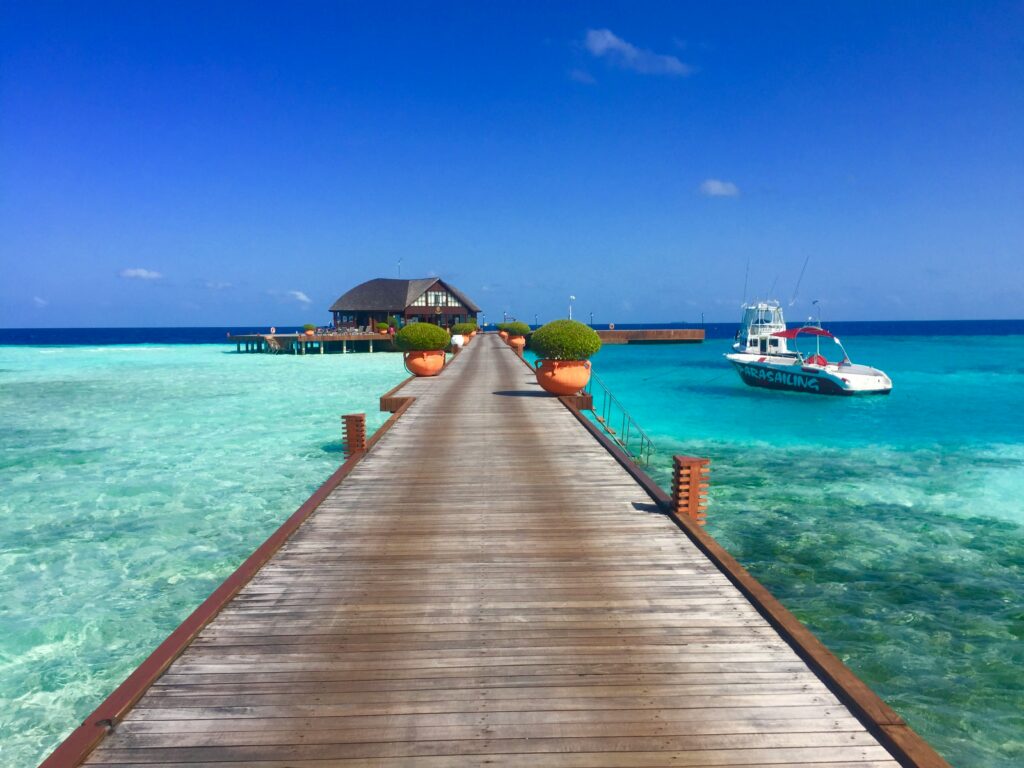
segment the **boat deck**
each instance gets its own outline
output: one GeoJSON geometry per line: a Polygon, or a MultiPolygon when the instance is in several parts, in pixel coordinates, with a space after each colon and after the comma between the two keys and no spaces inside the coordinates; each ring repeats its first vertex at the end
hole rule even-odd
{"type": "Polygon", "coordinates": [[[377,765],[381,766],[726,766],[794,765],[861,768],[899,764],[737,587],[654,502],[637,481],[558,399],[542,396],[526,366],[492,335],[477,338],[439,377],[411,381],[400,394],[417,398],[275,555],[201,632],[85,761],[90,766],[203,766],[265,768],[377,765]]]}

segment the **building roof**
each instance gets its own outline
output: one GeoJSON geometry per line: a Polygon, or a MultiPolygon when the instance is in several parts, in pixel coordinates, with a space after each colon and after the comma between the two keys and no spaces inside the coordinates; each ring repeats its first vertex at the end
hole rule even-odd
{"type": "Polygon", "coordinates": [[[453,286],[435,277],[417,279],[399,279],[379,278],[370,280],[355,287],[344,294],[330,307],[330,311],[392,311],[405,309],[438,281],[470,311],[479,312],[480,308],[464,294],[453,286]]]}

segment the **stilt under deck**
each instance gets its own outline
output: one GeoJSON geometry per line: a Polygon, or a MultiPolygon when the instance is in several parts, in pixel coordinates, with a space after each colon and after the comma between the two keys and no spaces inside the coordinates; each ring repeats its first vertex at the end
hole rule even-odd
{"type": "MultiPolygon", "coordinates": [[[[276,554],[203,630],[87,759],[87,765],[156,765],[267,768],[340,765],[419,766],[727,766],[790,765],[839,767],[897,766],[892,756],[732,582],[656,504],[631,475],[557,399],[542,395],[526,367],[495,336],[479,336],[438,378],[413,380],[399,394],[417,399],[276,554]]],[[[921,764],[940,765],[927,748],[915,743],[921,764]]]]}

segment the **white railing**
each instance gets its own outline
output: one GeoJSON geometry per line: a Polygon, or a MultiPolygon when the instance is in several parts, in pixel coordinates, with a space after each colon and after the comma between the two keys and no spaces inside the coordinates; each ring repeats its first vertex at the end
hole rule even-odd
{"type": "Polygon", "coordinates": [[[590,380],[585,390],[592,397],[594,418],[611,439],[630,455],[637,464],[648,466],[651,456],[658,450],[651,439],[636,422],[622,404],[611,392],[605,383],[592,371],[590,380]]]}

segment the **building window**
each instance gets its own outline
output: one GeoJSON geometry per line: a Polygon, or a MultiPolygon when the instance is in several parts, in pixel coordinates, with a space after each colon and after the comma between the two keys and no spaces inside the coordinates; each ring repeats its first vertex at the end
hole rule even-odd
{"type": "Polygon", "coordinates": [[[457,307],[461,306],[455,297],[448,292],[443,290],[431,290],[418,297],[411,306],[447,307],[445,306],[457,307]]]}

